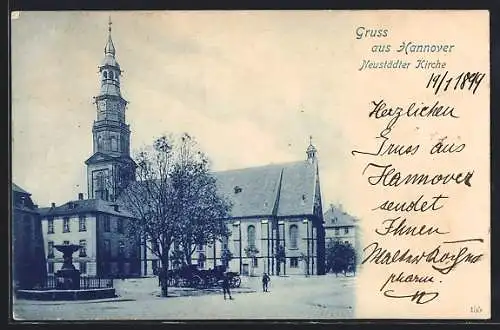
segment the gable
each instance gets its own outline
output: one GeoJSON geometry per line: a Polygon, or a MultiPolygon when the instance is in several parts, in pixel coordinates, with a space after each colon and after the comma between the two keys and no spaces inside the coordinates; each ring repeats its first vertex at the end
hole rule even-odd
{"type": "Polygon", "coordinates": [[[85,163],[86,165],[96,163],[104,162],[113,160],[114,158],[106,154],[100,152],[96,152],[89,158],[85,161],[85,163]]]}

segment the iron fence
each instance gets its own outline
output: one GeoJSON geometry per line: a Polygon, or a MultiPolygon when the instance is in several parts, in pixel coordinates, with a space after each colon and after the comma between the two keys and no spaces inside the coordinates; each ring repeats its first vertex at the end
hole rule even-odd
{"type": "MultiPolygon", "coordinates": [[[[102,278],[85,276],[80,278],[80,289],[94,289],[109,288],[113,288],[113,278],[102,278]]],[[[55,276],[49,276],[48,275],[45,288],[50,289],[58,288],[59,278],[55,276]]]]}

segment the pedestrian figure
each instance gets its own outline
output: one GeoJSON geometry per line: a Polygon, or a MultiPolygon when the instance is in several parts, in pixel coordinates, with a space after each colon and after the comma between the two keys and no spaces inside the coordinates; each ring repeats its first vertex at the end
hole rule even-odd
{"type": "Polygon", "coordinates": [[[233,300],[232,296],[231,298],[230,288],[230,284],[229,277],[227,273],[224,273],[223,278],[222,285],[224,297],[224,300],[226,300],[226,292],[229,297],[230,300],[233,300]]]}
{"type": "Polygon", "coordinates": [[[267,274],[268,273],[264,273],[262,278],[263,292],[268,292],[268,283],[269,283],[271,279],[270,278],[267,274]]]}

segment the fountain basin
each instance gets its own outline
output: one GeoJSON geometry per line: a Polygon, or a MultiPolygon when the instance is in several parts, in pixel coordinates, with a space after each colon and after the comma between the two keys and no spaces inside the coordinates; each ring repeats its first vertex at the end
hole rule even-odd
{"type": "Polygon", "coordinates": [[[97,288],[95,289],[64,290],[57,289],[35,290],[36,289],[28,290],[18,290],[16,293],[16,297],[19,299],[38,300],[46,301],[69,300],[91,300],[100,299],[113,298],[117,297],[116,293],[115,288],[97,288]]]}

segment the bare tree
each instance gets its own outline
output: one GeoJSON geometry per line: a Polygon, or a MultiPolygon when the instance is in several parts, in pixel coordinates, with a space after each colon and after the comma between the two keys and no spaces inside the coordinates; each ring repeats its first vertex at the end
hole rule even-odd
{"type": "Polygon", "coordinates": [[[218,193],[215,178],[210,174],[208,159],[199,149],[195,140],[187,134],[184,134],[181,139],[178,157],[171,174],[172,187],[175,194],[175,203],[178,210],[177,215],[177,221],[180,228],[178,239],[179,246],[184,253],[185,261],[188,265],[192,264],[192,256],[198,245],[205,245],[230,234],[225,221],[229,216],[231,205],[225,198],[218,193]]]}
{"type": "Polygon", "coordinates": [[[155,140],[152,146],[142,148],[136,157],[137,167],[136,173],[137,181],[130,184],[121,192],[119,199],[137,220],[132,223],[131,233],[147,239],[146,247],[161,260],[161,269],[159,273],[162,295],[166,297],[168,292],[168,282],[167,277],[171,252],[175,255],[175,262],[179,262],[191,264],[191,256],[194,252],[197,244],[204,244],[228,233],[224,220],[229,216],[230,204],[218,195],[215,180],[209,173],[209,161],[202,152],[196,149],[196,142],[187,134],[183,134],[176,144],[174,138],[163,136],[155,140]]]}

